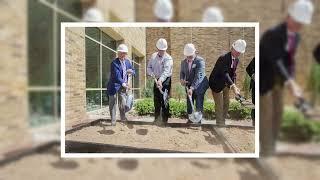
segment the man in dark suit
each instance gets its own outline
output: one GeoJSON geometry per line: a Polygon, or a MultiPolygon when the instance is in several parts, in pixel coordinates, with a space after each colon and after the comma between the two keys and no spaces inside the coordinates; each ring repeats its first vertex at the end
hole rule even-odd
{"type": "Polygon", "coordinates": [[[298,0],[289,6],[288,15],[285,21],[277,26],[266,31],[262,36],[260,42],[260,123],[260,152],[262,156],[267,156],[272,155],[275,149],[275,145],[280,127],[282,117],[283,105],[283,88],[286,84],[295,98],[302,98],[302,92],[300,88],[296,83],[294,79],[295,71],[295,62],[294,57],[299,41],[300,37],[298,33],[304,24],[310,24],[311,22],[313,11],[313,4],[309,1],[298,0]]]}
{"type": "Polygon", "coordinates": [[[236,71],[239,60],[239,55],[245,52],[246,44],[245,40],[240,39],[235,41],[232,46],[231,51],[219,57],[210,75],[209,80],[209,84],[212,91],[213,97],[215,102],[215,106],[216,120],[218,125],[225,125],[225,118],[227,118],[229,106],[229,89],[232,88],[235,94],[240,94],[240,91],[235,84],[236,80],[236,71]]]}
{"type": "Polygon", "coordinates": [[[180,79],[181,85],[186,86],[187,88],[187,105],[188,119],[189,117],[188,123],[190,123],[190,114],[191,116],[193,109],[192,111],[191,103],[188,98],[188,95],[192,97],[192,101],[196,101],[196,111],[202,113],[203,111],[204,95],[209,86],[208,84],[208,80],[205,74],[205,60],[201,57],[196,55],[196,50],[193,44],[186,44],[184,50],[184,55],[187,57],[181,62],[180,75],[180,79]]]}
{"type": "MultiPolygon", "coordinates": [[[[247,74],[249,75],[251,79],[250,83],[250,87],[251,93],[252,103],[255,104],[255,58],[253,58],[249,64],[246,69],[247,74]]],[[[255,110],[254,107],[251,111],[251,116],[253,124],[254,127],[255,125],[255,110]]]]}
{"type": "Polygon", "coordinates": [[[135,72],[130,61],[126,56],[127,56],[128,50],[127,46],[124,44],[120,44],[117,49],[118,57],[112,61],[111,66],[110,80],[109,81],[107,85],[107,93],[109,97],[109,107],[111,118],[111,124],[114,125],[116,124],[116,110],[117,98],[116,96],[118,95],[120,118],[122,120],[126,120],[125,113],[126,98],[128,94],[127,95],[127,91],[129,88],[128,81],[128,77],[135,74],[135,72]]]}

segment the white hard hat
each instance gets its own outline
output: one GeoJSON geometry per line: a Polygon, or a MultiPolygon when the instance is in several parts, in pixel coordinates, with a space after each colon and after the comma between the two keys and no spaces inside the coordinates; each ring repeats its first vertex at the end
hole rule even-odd
{"type": "Polygon", "coordinates": [[[103,22],[104,20],[103,14],[102,13],[98,8],[92,7],[85,11],[84,15],[83,16],[82,21],[87,22],[103,22]]]}
{"type": "Polygon", "coordinates": [[[311,1],[307,0],[297,0],[297,1],[290,5],[288,10],[289,16],[293,18],[296,22],[303,24],[310,24],[312,19],[312,15],[314,11],[314,7],[311,1]]]}
{"type": "Polygon", "coordinates": [[[221,8],[215,7],[210,7],[206,9],[203,15],[202,21],[205,22],[223,22],[224,18],[220,9],[221,8]]]}
{"type": "Polygon", "coordinates": [[[194,44],[188,43],[190,44],[186,44],[184,48],[184,55],[187,56],[191,56],[195,55],[196,50],[194,44]]]}
{"type": "Polygon", "coordinates": [[[237,52],[244,53],[246,48],[246,41],[241,39],[239,39],[235,41],[232,45],[233,49],[235,49],[237,52]]]}
{"type": "Polygon", "coordinates": [[[173,6],[171,0],[157,0],[154,6],[154,13],[157,18],[160,19],[168,21],[173,17],[173,6]]]}
{"type": "Polygon", "coordinates": [[[161,38],[157,41],[156,45],[157,49],[162,50],[167,50],[168,46],[167,45],[167,41],[165,39],[161,38]]]}
{"type": "Polygon", "coordinates": [[[124,44],[120,44],[117,49],[118,52],[123,52],[128,53],[128,47],[124,44]]]}

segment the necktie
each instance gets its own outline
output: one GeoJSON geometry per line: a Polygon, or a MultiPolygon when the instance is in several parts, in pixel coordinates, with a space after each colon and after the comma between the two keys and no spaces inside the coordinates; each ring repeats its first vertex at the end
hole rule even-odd
{"type": "Polygon", "coordinates": [[[126,66],[124,61],[122,61],[121,63],[122,65],[123,75],[123,79],[126,83],[127,81],[127,75],[126,70],[126,66]]]}
{"type": "Polygon", "coordinates": [[[188,63],[189,73],[191,71],[192,63],[192,59],[191,61],[189,58],[188,63]]]}
{"type": "Polygon", "coordinates": [[[289,68],[289,74],[293,75],[295,67],[294,57],[295,51],[295,42],[296,44],[295,34],[293,33],[289,33],[288,36],[288,54],[289,58],[288,56],[289,68]]]}

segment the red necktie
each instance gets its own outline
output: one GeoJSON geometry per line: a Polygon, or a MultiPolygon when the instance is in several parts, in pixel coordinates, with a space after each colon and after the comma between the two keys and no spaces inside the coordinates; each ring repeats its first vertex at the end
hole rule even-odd
{"type": "Polygon", "coordinates": [[[291,33],[288,36],[288,52],[289,58],[288,56],[289,68],[289,74],[293,75],[295,67],[294,57],[295,51],[295,42],[296,44],[295,34],[291,33]]]}

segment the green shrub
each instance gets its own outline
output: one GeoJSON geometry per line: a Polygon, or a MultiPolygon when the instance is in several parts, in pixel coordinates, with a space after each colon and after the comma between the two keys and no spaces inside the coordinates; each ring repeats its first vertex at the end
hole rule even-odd
{"type": "Polygon", "coordinates": [[[143,89],[141,93],[142,98],[152,98],[153,96],[153,90],[154,80],[149,78],[148,80],[147,78],[146,85],[143,89]]]}
{"type": "Polygon", "coordinates": [[[215,117],[215,105],[213,101],[205,101],[204,103],[204,107],[203,114],[205,119],[214,119],[215,117]]]}
{"type": "MultiPolygon", "coordinates": [[[[181,100],[181,101],[171,98],[170,97],[169,103],[170,107],[169,112],[170,110],[171,117],[182,118],[186,118],[187,116],[187,107],[186,100],[181,100]]],[[[231,100],[230,104],[229,113],[232,119],[239,119],[250,118],[251,109],[244,107],[238,102],[234,100],[231,100]]],[[[134,106],[135,110],[138,114],[139,115],[152,115],[154,112],[154,103],[152,98],[144,98],[146,99],[137,100],[137,101],[134,106]]],[[[205,100],[204,104],[204,108],[203,115],[205,119],[214,119],[215,117],[215,105],[213,101],[205,100]]]]}
{"type": "Polygon", "coordinates": [[[170,111],[171,117],[184,118],[188,117],[187,116],[187,106],[185,101],[179,101],[172,98],[169,101],[170,107],[170,111]]]}
{"type": "Polygon", "coordinates": [[[154,113],[154,102],[152,98],[144,98],[146,99],[137,100],[134,105],[134,107],[135,111],[139,114],[137,115],[150,115],[154,113]]]}
{"type": "Polygon", "coordinates": [[[305,118],[301,112],[292,107],[285,107],[285,109],[283,115],[283,120],[281,124],[281,132],[280,136],[282,139],[298,141],[304,141],[315,140],[319,141],[320,139],[320,123],[312,121],[305,119],[305,118]]]}
{"type": "Polygon", "coordinates": [[[230,103],[229,107],[229,111],[228,111],[231,118],[234,119],[239,119],[250,118],[251,116],[251,109],[243,106],[239,102],[235,100],[231,100],[230,103]]]}
{"type": "Polygon", "coordinates": [[[183,86],[179,83],[175,83],[174,88],[173,87],[174,93],[175,93],[178,100],[178,101],[182,101],[180,100],[185,99],[186,95],[186,91],[184,86],[183,86]]]}

